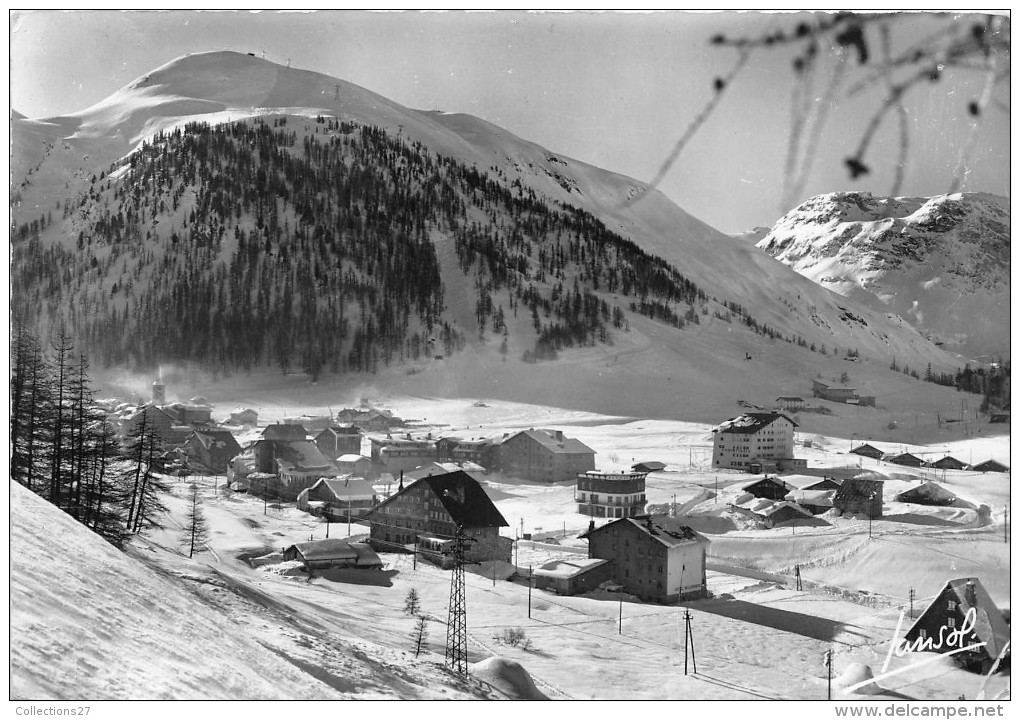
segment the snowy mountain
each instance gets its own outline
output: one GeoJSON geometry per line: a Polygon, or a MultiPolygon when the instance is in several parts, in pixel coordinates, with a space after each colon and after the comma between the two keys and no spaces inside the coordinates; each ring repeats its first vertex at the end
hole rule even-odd
{"type": "Polygon", "coordinates": [[[876,197],[868,193],[835,193],[814,197],[783,216],[757,246],[801,274],[845,296],[900,315],[940,344],[971,356],[1009,356],[1010,212],[1008,199],[984,193],[959,193],[928,198],[876,197]]]}
{"type": "MultiPolygon", "coordinates": [[[[14,280],[26,313],[45,312],[42,323],[68,323],[85,349],[120,342],[103,363],[152,370],[162,337],[182,338],[170,346],[185,361],[195,344],[220,358],[210,370],[230,369],[248,338],[268,338],[236,367],[305,367],[329,342],[333,371],[379,369],[387,362],[404,363],[425,343],[440,342],[475,368],[493,361],[511,366],[546,342],[560,344],[559,360],[519,368],[535,391],[567,405],[589,396],[582,385],[620,374],[620,395],[628,382],[661,385],[683,377],[707,407],[748,379],[746,360],[762,360],[759,375],[786,386],[814,375],[838,351],[853,349],[883,368],[895,357],[901,365],[955,369],[963,363],[939,349],[893,313],[838,296],[739,239],[708,226],[639,181],[562,156],[472,116],[406,108],[346,81],[230,51],[181,57],[141,77],[91,108],[59,118],[13,120],[14,280]],[[403,258],[408,230],[424,264],[429,297],[400,295],[408,284],[375,274],[380,259],[361,254],[335,278],[329,275],[347,249],[335,241],[326,253],[322,240],[355,225],[384,240],[384,258],[403,258]],[[376,205],[347,194],[347,186],[364,191],[365,183],[308,185],[299,179],[327,171],[317,160],[332,142],[337,154],[325,160],[374,172],[371,185],[386,189],[376,205]],[[193,151],[201,145],[221,147],[207,127],[248,128],[224,133],[232,144],[210,165],[193,151]],[[248,317],[229,318],[228,310],[272,318],[262,333],[230,333],[248,317]],[[406,203],[438,193],[450,207],[439,215],[434,197],[411,225],[406,203]],[[382,323],[392,357],[369,358],[382,323]],[[242,188],[224,192],[221,179],[275,196],[254,198],[242,188]],[[364,293],[337,303],[333,282],[364,293]],[[257,175],[271,167],[280,179],[272,188],[257,175]],[[295,358],[274,358],[275,347],[295,347],[295,358]],[[289,304],[281,273],[288,273],[295,294],[289,304]],[[269,295],[257,296],[258,277],[269,295]]],[[[432,385],[464,387],[462,377],[440,365],[432,385]]]]}

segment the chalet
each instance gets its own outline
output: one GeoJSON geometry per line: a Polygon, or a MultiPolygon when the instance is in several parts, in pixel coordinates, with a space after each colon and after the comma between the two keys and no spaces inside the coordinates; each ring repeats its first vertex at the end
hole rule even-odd
{"type": "Polygon", "coordinates": [[[301,560],[306,571],[319,570],[327,570],[333,568],[361,568],[370,569],[382,567],[382,562],[376,553],[364,543],[351,543],[338,539],[325,539],[323,540],[296,544],[286,548],[283,553],[284,560],[301,560]]]}
{"type": "Polygon", "coordinates": [[[262,430],[262,439],[272,441],[303,441],[307,439],[307,434],[306,430],[302,425],[296,424],[271,424],[262,430]]]}
{"type": "Polygon", "coordinates": [[[775,461],[777,465],[781,460],[793,458],[793,434],[797,423],[782,413],[748,413],[725,421],[713,430],[713,467],[749,470],[753,462],[762,465],[762,461],[775,461]]]}
{"type": "Polygon", "coordinates": [[[151,430],[164,442],[171,443],[174,436],[172,428],[175,423],[174,418],[158,406],[147,404],[130,411],[125,414],[120,424],[120,435],[125,438],[137,435],[144,423],[147,432],[151,430]]]}
{"type": "Polygon", "coordinates": [[[990,459],[980,463],[968,466],[966,469],[970,471],[982,472],[1008,472],[1010,468],[994,460],[990,459]]]}
{"type": "Polygon", "coordinates": [[[825,513],[833,508],[833,500],[835,493],[835,489],[799,489],[791,492],[786,496],[786,500],[793,503],[806,510],[813,515],[819,515],[825,513]]]}
{"type": "Polygon", "coordinates": [[[227,422],[232,425],[249,426],[256,426],[258,423],[258,414],[256,410],[249,408],[239,408],[231,412],[227,422]]]}
{"type": "Polygon", "coordinates": [[[910,467],[921,467],[924,463],[922,459],[910,453],[902,453],[894,454],[890,453],[883,456],[881,460],[894,464],[910,467]]]}
{"type": "Polygon", "coordinates": [[[866,443],[864,443],[850,450],[851,453],[874,459],[881,459],[885,453],[871,445],[866,443]]]}
{"type": "Polygon", "coordinates": [[[589,558],[610,560],[612,581],[622,586],[626,592],[647,600],[674,602],[680,599],[695,599],[707,596],[706,569],[706,553],[709,540],[675,518],[663,515],[644,515],[614,520],[601,527],[590,530],[580,537],[589,539],[589,558]]]}
{"type": "Polygon", "coordinates": [[[462,438],[456,437],[443,437],[435,442],[436,454],[436,459],[440,461],[448,460],[452,459],[452,451],[462,442],[462,438]]]}
{"type": "Polygon", "coordinates": [[[308,415],[302,415],[298,416],[291,416],[283,418],[283,424],[290,425],[299,425],[309,431],[318,432],[323,430],[333,425],[333,418],[329,415],[316,416],[308,415]]]}
{"type": "Polygon", "coordinates": [[[849,387],[835,387],[814,379],[812,389],[814,397],[817,397],[834,402],[844,403],[856,401],[860,398],[855,388],[849,387]]]}
{"type": "Polygon", "coordinates": [[[744,492],[749,493],[756,498],[763,498],[773,500],[783,500],[790,491],[790,487],[778,478],[766,476],[741,488],[744,492]]]}
{"type": "Polygon", "coordinates": [[[195,426],[202,426],[212,424],[211,417],[212,408],[206,405],[179,403],[180,402],[163,406],[163,410],[171,416],[176,424],[195,426]]]}
{"type": "Polygon", "coordinates": [[[919,485],[901,493],[895,497],[896,501],[932,506],[949,506],[957,499],[955,495],[941,486],[931,481],[925,481],[919,485]]]}
{"type": "Polygon", "coordinates": [[[335,521],[346,521],[348,517],[357,518],[364,517],[377,503],[378,497],[372,485],[364,479],[347,477],[340,478],[322,478],[310,487],[303,490],[298,494],[296,501],[297,509],[316,515],[321,515],[335,521]]]}
{"type": "Polygon", "coordinates": [[[898,643],[899,647],[912,650],[945,653],[954,652],[954,656],[969,670],[987,673],[1010,642],[1010,629],[1003,614],[995,605],[978,578],[960,578],[949,581],[898,643]],[[961,648],[982,644],[978,648],[958,653],[961,648]]]}
{"type": "Polygon", "coordinates": [[[578,513],[598,518],[624,518],[643,514],[646,502],[645,489],[647,472],[602,472],[591,470],[577,475],[575,498],[578,513]]]}
{"type": "Polygon", "coordinates": [[[470,462],[475,463],[487,469],[499,468],[501,444],[498,440],[490,438],[484,438],[475,440],[463,440],[458,442],[449,449],[449,459],[458,462],[470,462]]]}
{"type": "Polygon", "coordinates": [[[796,412],[804,408],[805,406],[805,401],[803,398],[795,396],[781,396],[776,398],[776,406],[784,410],[796,412]]]}
{"type": "Polygon", "coordinates": [[[336,421],[342,424],[354,424],[367,431],[374,432],[388,432],[392,429],[404,425],[403,420],[388,411],[381,411],[369,409],[356,409],[346,408],[337,413],[336,421]]]}
{"type": "Polygon", "coordinates": [[[763,528],[772,528],[783,523],[812,516],[811,512],[794,502],[786,500],[773,500],[765,498],[756,498],[745,495],[728,505],[731,510],[760,523],[763,528]]]}
{"type": "Polygon", "coordinates": [[[666,464],[658,461],[647,461],[634,464],[631,469],[635,472],[645,472],[643,473],[660,472],[666,468],[666,464]]]}
{"type": "Polygon", "coordinates": [[[371,457],[372,461],[383,465],[386,472],[392,473],[405,472],[432,461],[436,460],[436,450],[434,441],[427,439],[413,439],[409,434],[402,438],[370,438],[371,446],[371,457]]]}
{"type": "Polygon", "coordinates": [[[370,458],[355,453],[340,455],[334,462],[340,474],[348,474],[364,478],[370,474],[372,469],[372,463],[370,458]]]}
{"type": "Polygon", "coordinates": [[[609,560],[578,557],[574,558],[549,561],[532,571],[535,588],[551,591],[559,595],[574,595],[594,590],[602,583],[611,580],[612,566],[609,560]]]}
{"type": "Polygon", "coordinates": [[[226,473],[230,460],[241,453],[241,448],[232,434],[228,430],[211,429],[195,430],[185,443],[184,447],[193,465],[197,465],[218,474],[226,473]]]}
{"type": "Polygon", "coordinates": [[[944,469],[961,470],[966,468],[966,464],[949,455],[948,455],[934,462],[927,463],[928,467],[939,469],[944,469]]]}
{"type": "MultiPolygon", "coordinates": [[[[834,490],[838,488],[842,481],[834,477],[826,476],[821,477],[809,475],[785,475],[777,479],[782,481],[789,488],[800,490],[834,490]]],[[[860,474],[860,468],[853,468],[853,475],[860,474]]]]}
{"type": "Polygon", "coordinates": [[[578,440],[566,437],[562,431],[546,429],[531,429],[518,432],[501,442],[500,465],[502,472],[533,482],[555,482],[575,479],[578,474],[595,469],[595,451],[578,440]]]}
{"type": "Polygon", "coordinates": [[[279,478],[280,496],[283,500],[294,501],[302,490],[311,486],[321,478],[336,476],[337,467],[327,458],[321,454],[316,446],[309,441],[275,442],[275,452],[276,474],[279,478]]]}
{"type": "Polygon", "coordinates": [[[459,526],[468,540],[464,558],[472,562],[495,560],[509,562],[513,540],[499,536],[500,528],[509,525],[477,481],[463,471],[421,478],[400,490],[368,513],[371,543],[378,549],[392,551],[414,546],[421,535],[448,540],[455,537],[459,526]]]}
{"type": "Polygon", "coordinates": [[[833,496],[833,506],[844,514],[862,514],[872,518],[882,517],[883,503],[883,491],[884,483],[880,480],[857,478],[847,478],[833,496]]]}
{"type": "Polygon", "coordinates": [[[350,425],[348,426],[331,426],[320,431],[314,438],[315,444],[326,457],[334,459],[346,454],[361,454],[362,434],[358,427],[350,425]]]}

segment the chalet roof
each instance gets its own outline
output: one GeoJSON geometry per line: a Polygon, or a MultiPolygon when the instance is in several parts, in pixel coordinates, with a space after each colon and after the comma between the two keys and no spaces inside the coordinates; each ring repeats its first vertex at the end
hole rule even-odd
{"type": "Polygon", "coordinates": [[[533,571],[534,575],[539,576],[568,579],[577,576],[609,562],[609,560],[593,558],[580,558],[570,559],[553,560],[545,563],[533,571]]]}
{"type": "Polygon", "coordinates": [[[308,490],[311,490],[323,484],[338,500],[372,498],[376,493],[371,483],[363,478],[324,478],[319,480],[308,490]]]}
{"type": "Polygon", "coordinates": [[[925,481],[919,485],[911,488],[903,492],[896,496],[896,500],[902,502],[922,502],[926,500],[939,504],[943,503],[947,504],[952,502],[957,498],[954,494],[935,482],[929,481],[925,481]]]}
{"type": "Polygon", "coordinates": [[[973,607],[976,614],[976,622],[972,632],[977,636],[978,641],[986,643],[982,651],[992,658],[996,658],[1010,639],[1010,628],[1001,612],[977,577],[964,577],[948,581],[942,590],[911,627],[906,636],[914,635],[916,630],[925,627],[930,620],[928,615],[933,612],[936,618],[943,617],[944,606],[941,605],[946,593],[954,597],[964,615],[973,607]],[[972,593],[968,592],[969,583],[973,589],[972,593]]]}
{"type": "Polygon", "coordinates": [[[666,515],[639,515],[615,520],[600,527],[583,533],[580,537],[587,538],[594,534],[602,532],[618,523],[629,523],[668,547],[674,547],[684,544],[709,544],[709,539],[682,523],[680,519],[666,515]]]}
{"type": "Polygon", "coordinates": [[[881,457],[884,453],[882,451],[867,443],[864,443],[850,450],[851,453],[857,454],[870,457],[881,457]]]}
{"type": "Polygon", "coordinates": [[[467,528],[494,527],[508,527],[508,523],[492,502],[479,483],[466,472],[459,471],[450,473],[425,477],[412,483],[396,493],[375,508],[372,513],[423,484],[429,488],[440,501],[454,523],[467,528]]]}
{"type": "Polygon", "coordinates": [[[304,543],[300,543],[290,546],[306,561],[333,560],[343,560],[356,561],[358,557],[358,551],[352,547],[350,543],[344,540],[332,538],[304,543]]]}
{"type": "Polygon", "coordinates": [[[898,453],[894,454],[890,453],[882,457],[882,460],[896,464],[905,464],[909,463],[911,464],[915,463],[920,464],[923,462],[920,458],[910,453],[898,453]]]}
{"type": "Polygon", "coordinates": [[[969,466],[965,469],[969,470],[983,472],[1005,472],[1009,470],[1008,467],[992,459],[977,464],[969,466]]]}
{"type": "Polygon", "coordinates": [[[799,426],[796,422],[783,413],[746,413],[737,417],[729,419],[715,428],[713,432],[741,434],[752,434],[781,418],[785,419],[795,427],[799,426]]]}
{"type": "Polygon", "coordinates": [[[882,499],[884,484],[881,480],[858,478],[849,478],[844,481],[836,492],[834,498],[834,503],[838,505],[845,502],[862,499],[869,500],[873,498],[882,499]]]}
{"type": "Polygon", "coordinates": [[[273,424],[267,426],[262,433],[262,438],[266,440],[283,441],[302,441],[306,439],[307,433],[304,427],[298,424],[273,424]]]}
{"type": "Polygon", "coordinates": [[[751,492],[751,489],[762,485],[773,485],[783,489],[788,489],[787,484],[783,481],[776,477],[767,476],[751,482],[741,488],[743,490],[747,492],[751,492]]]}
{"type": "Polygon", "coordinates": [[[174,423],[174,418],[160,407],[150,403],[136,408],[129,413],[126,418],[129,422],[135,420],[145,413],[147,418],[152,416],[153,413],[164,416],[169,422],[174,423]]]}
{"type": "Polygon", "coordinates": [[[803,398],[796,396],[781,396],[776,398],[776,402],[788,401],[797,402],[804,402],[803,398]]]}
{"type": "Polygon", "coordinates": [[[594,450],[578,440],[567,437],[554,430],[544,429],[529,429],[517,433],[509,438],[505,442],[523,435],[539,443],[546,449],[557,454],[595,454],[594,450]]]}
{"type": "Polygon", "coordinates": [[[946,456],[936,461],[927,464],[931,467],[942,469],[942,468],[951,469],[962,469],[966,467],[967,464],[949,455],[946,456]]]}
{"type": "Polygon", "coordinates": [[[800,490],[795,490],[786,495],[785,499],[800,506],[803,505],[808,505],[829,507],[833,506],[833,498],[835,494],[836,490],[812,490],[802,489],[800,490]]]}
{"type": "Polygon", "coordinates": [[[337,462],[350,463],[355,463],[359,461],[367,461],[371,459],[365,457],[365,456],[355,453],[349,453],[341,455],[337,458],[337,462]]]}
{"type": "Polygon", "coordinates": [[[216,443],[223,443],[226,447],[240,450],[240,446],[237,442],[233,434],[226,430],[208,429],[203,429],[194,431],[194,437],[207,449],[211,447],[216,443]]]}
{"type": "Polygon", "coordinates": [[[647,461],[634,464],[631,469],[637,472],[656,472],[665,469],[666,464],[659,461],[647,461]]]}
{"type": "Polygon", "coordinates": [[[335,438],[357,435],[361,435],[360,429],[353,425],[347,425],[345,426],[332,426],[325,428],[318,433],[315,437],[316,440],[324,436],[331,436],[335,438]]]}
{"type": "Polygon", "coordinates": [[[781,476],[780,479],[789,487],[800,490],[815,490],[834,489],[840,485],[842,480],[830,477],[820,477],[812,475],[795,474],[781,476]],[[820,486],[832,486],[830,487],[818,487],[820,486]]]}
{"type": "Polygon", "coordinates": [[[296,470],[326,470],[335,471],[335,466],[322,454],[314,443],[306,440],[290,442],[280,442],[277,447],[277,461],[296,470]]]}

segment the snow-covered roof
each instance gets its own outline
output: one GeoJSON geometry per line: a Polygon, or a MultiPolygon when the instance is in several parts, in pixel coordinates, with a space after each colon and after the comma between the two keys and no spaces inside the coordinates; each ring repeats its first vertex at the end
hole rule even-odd
{"type": "Polygon", "coordinates": [[[795,427],[799,424],[783,413],[746,413],[723,422],[715,428],[713,432],[745,434],[752,434],[772,423],[780,419],[785,419],[795,427]]]}
{"type": "Polygon", "coordinates": [[[539,576],[568,579],[610,562],[608,560],[593,558],[572,558],[570,559],[559,559],[550,561],[533,570],[533,574],[539,576]]]}

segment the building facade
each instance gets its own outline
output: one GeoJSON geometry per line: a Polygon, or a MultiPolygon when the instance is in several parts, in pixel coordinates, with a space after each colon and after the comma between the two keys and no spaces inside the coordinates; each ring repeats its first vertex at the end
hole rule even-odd
{"type": "Polygon", "coordinates": [[[466,540],[465,559],[471,562],[491,560],[510,561],[512,540],[500,536],[500,528],[509,526],[477,481],[465,472],[455,472],[442,475],[425,477],[409,485],[381,503],[368,514],[371,543],[377,550],[391,552],[415,549],[424,536],[429,544],[436,540],[443,544],[456,537],[458,527],[462,528],[466,540]]]}
{"type": "Polygon", "coordinates": [[[577,440],[566,437],[560,430],[530,429],[516,433],[502,442],[500,452],[500,468],[504,473],[534,482],[553,482],[576,479],[577,475],[595,469],[595,451],[577,440]]]}
{"type": "Polygon", "coordinates": [[[694,599],[707,596],[706,565],[708,539],[681,523],[677,518],[661,515],[653,516],[646,515],[616,520],[584,534],[589,543],[589,557],[610,560],[612,567],[612,581],[624,587],[625,592],[647,600],[674,602],[681,598],[694,599]]]}
{"type": "Polygon", "coordinates": [[[778,413],[748,413],[726,421],[713,430],[713,467],[740,469],[749,472],[753,463],[763,467],[762,461],[774,461],[778,466],[782,460],[793,460],[794,431],[798,424],[785,415],[778,413]]]}
{"type": "Polygon", "coordinates": [[[642,514],[646,503],[645,488],[647,472],[629,472],[607,473],[593,470],[578,474],[575,495],[578,513],[597,518],[624,518],[642,514]]]}

